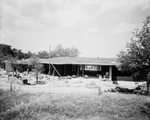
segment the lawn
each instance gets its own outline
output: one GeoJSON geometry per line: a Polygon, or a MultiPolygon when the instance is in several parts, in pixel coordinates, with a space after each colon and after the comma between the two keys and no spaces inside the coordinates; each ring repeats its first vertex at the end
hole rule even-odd
{"type": "Polygon", "coordinates": [[[146,96],[130,94],[112,93],[104,93],[100,95],[93,93],[89,94],[69,93],[64,94],[60,93],[34,93],[16,92],[6,91],[0,90],[0,119],[3,120],[150,120],[150,98],[146,96]]]}

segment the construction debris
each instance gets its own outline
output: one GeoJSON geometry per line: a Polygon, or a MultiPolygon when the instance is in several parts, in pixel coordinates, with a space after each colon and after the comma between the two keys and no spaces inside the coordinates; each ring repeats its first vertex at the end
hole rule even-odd
{"type": "Polygon", "coordinates": [[[146,95],[147,93],[147,86],[146,82],[138,82],[140,83],[135,83],[134,87],[132,84],[132,86],[122,85],[117,85],[116,88],[115,88],[117,92],[130,93],[139,94],[146,95]]]}

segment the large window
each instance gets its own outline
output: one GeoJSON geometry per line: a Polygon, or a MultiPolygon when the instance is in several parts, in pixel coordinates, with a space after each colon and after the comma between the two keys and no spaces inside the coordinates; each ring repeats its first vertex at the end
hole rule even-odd
{"type": "Polygon", "coordinates": [[[85,68],[85,70],[94,71],[98,71],[99,69],[99,67],[94,65],[86,65],[85,68]]]}

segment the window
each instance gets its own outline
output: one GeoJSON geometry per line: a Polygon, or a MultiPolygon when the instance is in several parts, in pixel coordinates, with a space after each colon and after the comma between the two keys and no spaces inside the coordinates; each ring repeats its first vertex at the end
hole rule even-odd
{"type": "Polygon", "coordinates": [[[98,66],[90,65],[86,65],[85,68],[85,70],[94,71],[98,71],[98,69],[99,71],[98,66]]]}

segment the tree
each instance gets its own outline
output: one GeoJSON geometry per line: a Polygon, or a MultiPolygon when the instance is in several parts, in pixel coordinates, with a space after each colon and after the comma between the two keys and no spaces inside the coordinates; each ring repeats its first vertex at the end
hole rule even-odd
{"type": "MultiPolygon", "coordinates": [[[[56,46],[56,48],[52,51],[50,52],[50,56],[51,58],[56,57],[77,57],[79,54],[79,50],[78,49],[74,47],[68,48],[69,47],[65,48],[61,45],[60,45],[56,46]]],[[[49,57],[49,53],[46,51],[39,51],[36,56],[39,58],[48,59],[49,57]]]]}
{"type": "Polygon", "coordinates": [[[147,91],[149,95],[150,83],[150,78],[148,78],[148,74],[150,71],[150,15],[149,15],[144,22],[142,29],[136,29],[134,33],[133,32],[133,37],[131,39],[130,43],[127,44],[127,50],[125,51],[121,51],[118,56],[118,59],[120,63],[120,66],[121,70],[125,71],[129,71],[136,74],[133,75],[140,77],[142,76],[147,82],[147,91]]]}
{"type": "Polygon", "coordinates": [[[65,48],[66,54],[66,56],[73,57],[77,57],[79,54],[79,50],[77,48],[73,47],[69,48],[65,48]]]}
{"type": "Polygon", "coordinates": [[[0,67],[4,68],[4,63],[5,65],[4,61],[6,60],[10,60],[11,62],[15,62],[16,60],[25,59],[29,58],[34,55],[34,54],[29,51],[28,53],[25,53],[20,50],[16,49],[17,48],[12,48],[12,46],[4,44],[0,44],[0,67]]]}
{"type": "Polygon", "coordinates": [[[7,60],[12,60],[13,57],[15,57],[15,55],[13,51],[14,50],[12,50],[10,45],[0,44],[0,67],[3,67],[4,65],[4,61],[7,60]]]}
{"type": "Polygon", "coordinates": [[[29,50],[27,53],[24,53],[24,59],[27,59],[35,55],[35,53],[31,53],[29,50]]]}
{"type": "Polygon", "coordinates": [[[0,44],[0,51],[1,55],[6,56],[11,55],[9,56],[14,56],[14,54],[13,50],[12,50],[10,45],[2,44],[0,44]]]}
{"type": "Polygon", "coordinates": [[[69,48],[65,48],[61,45],[58,45],[51,53],[50,57],[77,57],[79,54],[79,50],[77,48],[73,47],[69,48]]]}
{"type": "Polygon", "coordinates": [[[15,48],[11,48],[12,46],[4,44],[0,44],[0,62],[1,62],[10,58],[20,59],[24,59],[22,58],[26,59],[29,58],[34,55],[34,54],[29,51],[28,53],[23,53],[22,51],[15,48]]]}
{"type": "Polygon", "coordinates": [[[46,51],[39,51],[37,55],[38,58],[48,59],[49,57],[49,53],[46,51]]]}
{"type": "Polygon", "coordinates": [[[39,62],[39,58],[36,57],[36,56],[32,56],[34,57],[30,58],[30,66],[31,64],[34,72],[35,72],[36,78],[36,83],[38,83],[38,79],[39,73],[40,73],[44,70],[43,65],[39,62]]]}

